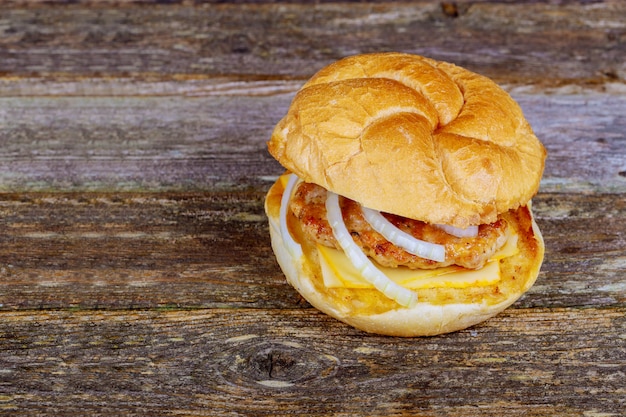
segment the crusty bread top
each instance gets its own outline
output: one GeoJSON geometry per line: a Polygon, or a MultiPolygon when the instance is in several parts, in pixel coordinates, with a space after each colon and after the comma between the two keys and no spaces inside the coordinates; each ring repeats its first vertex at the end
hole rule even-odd
{"type": "Polygon", "coordinates": [[[295,97],[286,115],[277,125],[268,144],[269,151],[283,166],[308,182],[313,182],[374,209],[428,222],[449,224],[459,227],[495,221],[497,214],[526,204],[538,190],[546,154],[545,149],[533,133],[518,104],[503,90],[489,79],[454,65],[414,55],[395,53],[378,53],[348,57],[323,68],[306,83],[295,97]]]}

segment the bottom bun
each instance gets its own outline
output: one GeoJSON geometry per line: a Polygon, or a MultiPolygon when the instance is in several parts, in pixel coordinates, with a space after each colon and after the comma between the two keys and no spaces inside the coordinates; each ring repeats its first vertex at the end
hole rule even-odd
{"type": "Polygon", "coordinates": [[[418,302],[414,307],[404,308],[374,289],[327,288],[324,283],[315,245],[304,238],[294,217],[290,213],[287,220],[291,235],[302,247],[303,255],[297,258],[291,254],[281,233],[279,211],[284,187],[278,180],[268,192],[265,202],[265,210],[269,218],[271,243],[278,262],[289,283],[315,308],[349,325],[366,332],[384,335],[408,337],[437,335],[467,328],[494,316],[512,304],[533,285],[538,275],[544,255],[544,242],[529,207],[523,207],[502,215],[518,235],[518,254],[500,260],[501,279],[495,284],[462,288],[437,288],[417,290],[418,302]]]}

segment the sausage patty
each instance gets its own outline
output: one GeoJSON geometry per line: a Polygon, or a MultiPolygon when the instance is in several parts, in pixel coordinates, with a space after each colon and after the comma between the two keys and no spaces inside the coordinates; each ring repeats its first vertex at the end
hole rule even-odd
{"type": "MultiPolygon", "coordinates": [[[[446,259],[442,262],[431,261],[409,253],[388,241],[371,227],[363,216],[360,205],[354,201],[341,196],[340,203],[344,221],[354,240],[367,255],[382,265],[391,267],[404,266],[413,269],[429,269],[452,265],[457,265],[472,269],[481,268],[485,263],[506,241],[507,222],[500,218],[493,223],[480,225],[477,237],[461,238],[449,234],[435,226],[424,222],[385,213],[382,214],[398,228],[418,239],[444,245],[446,252],[446,259]]],[[[310,240],[329,247],[340,248],[327,221],[325,204],[327,192],[324,188],[314,184],[304,182],[299,184],[290,202],[290,210],[298,220],[305,234],[310,240]]]]}

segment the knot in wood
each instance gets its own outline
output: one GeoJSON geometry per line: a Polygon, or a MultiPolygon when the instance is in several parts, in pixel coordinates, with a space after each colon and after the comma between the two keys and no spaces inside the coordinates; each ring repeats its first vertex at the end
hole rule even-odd
{"type": "Polygon", "coordinates": [[[309,349],[297,343],[287,342],[265,342],[254,340],[237,343],[237,348],[225,354],[219,361],[219,370],[223,377],[237,386],[257,389],[261,388],[280,389],[299,386],[305,383],[309,388],[316,383],[334,374],[338,363],[338,359],[329,355],[309,349]]]}
{"type": "Polygon", "coordinates": [[[286,382],[295,380],[300,378],[303,372],[308,373],[311,371],[310,364],[302,361],[294,355],[293,349],[286,348],[283,346],[270,346],[255,353],[249,360],[249,371],[253,371],[256,381],[269,381],[273,380],[286,382]]]}

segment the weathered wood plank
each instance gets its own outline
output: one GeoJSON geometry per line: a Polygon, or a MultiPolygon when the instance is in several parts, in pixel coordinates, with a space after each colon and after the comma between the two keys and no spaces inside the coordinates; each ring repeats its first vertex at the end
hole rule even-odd
{"type": "Polygon", "coordinates": [[[626,120],[617,114],[626,112],[626,95],[588,93],[584,94],[542,95],[538,94],[512,94],[518,100],[535,132],[547,148],[548,154],[541,190],[553,192],[588,192],[592,191],[605,192],[624,192],[626,188],[626,120]],[[615,111],[604,111],[609,107],[614,107],[615,111]]]}
{"type": "Polygon", "coordinates": [[[128,415],[402,415],[619,416],[626,407],[624,381],[626,361],[626,120],[626,4],[619,1],[504,1],[410,2],[273,2],[159,2],[109,1],[49,2],[14,0],[0,7],[0,413],[14,416],[118,413],[128,415]],[[440,337],[405,340],[364,334],[311,309],[285,281],[272,255],[262,202],[266,188],[283,169],[265,152],[265,141],[302,81],[320,67],[347,54],[384,50],[414,52],[454,62],[494,78],[517,98],[549,153],[544,180],[533,207],[547,244],[546,259],[537,284],[511,309],[473,328],[440,337]]]}
{"type": "MultiPolygon", "coordinates": [[[[267,153],[265,146],[274,125],[286,111],[294,93],[262,96],[144,97],[32,97],[0,98],[0,192],[23,191],[198,191],[251,188],[262,192],[283,169],[267,153]]],[[[513,96],[519,101],[534,129],[549,151],[541,190],[548,192],[624,192],[626,186],[626,95],[596,92],[544,94],[513,89],[513,96]]]]}
{"type": "Polygon", "coordinates": [[[279,174],[278,165],[265,150],[265,142],[269,137],[270,125],[280,118],[277,112],[284,111],[288,99],[283,99],[281,108],[276,108],[273,101],[261,98],[230,97],[180,98],[59,98],[0,99],[0,135],[3,145],[0,151],[0,157],[3,167],[0,177],[1,189],[5,191],[15,190],[86,189],[98,190],[203,189],[268,186],[264,176],[279,174]]]}
{"type": "Polygon", "coordinates": [[[4,196],[2,203],[2,254],[0,262],[3,288],[0,297],[3,308],[65,308],[71,306],[86,308],[134,308],[168,306],[196,307],[202,305],[238,307],[264,307],[271,298],[270,306],[291,307],[298,305],[300,299],[294,294],[284,294],[285,282],[277,268],[271,252],[261,195],[253,194],[222,193],[202,195],[103,195],[41,194],[4,196]]]}
{"type": "Polygon", "coordinates": [[[313,310],[226,310],[117,312],[85,312],[0,313],[0,408],[13,416],[52,415],[59,411],[80,414],[115,410],[116,414],[167,415],[359,415],[386,416],[393,415],[466,416],[487,415],[534,416],[622,415],[626,402],[626,393],[623,384],[626,361],[626,309],[569,309],[547,310],[534,308],[529,310],[511,310],[475,328],[435,338],[401,339],[366,335],[338,323],[313,310]]]}
{"type": "Polygon", "coordinates": [[[33,2],[4,7],[0,13],[0,73],[10,77],[40,77],[53,79],[84,76],[127,77],[139,79],[188,75],[204,77],[308,77],[317,68],[345,55],[371,51],[396,50],[416,53],[455,62],[501,81],[528,84],[595,83],[625,79],[626,4],[618,1],[589,2],[569,2],[562,4],[526,1],[522,2],[461,2],[452,13],[438,2],[382,3],[351,3],[348,8],[343,3],[301,4],[198,4],[141,6],[130,4],[55,5],[33,2]]]}
{"type": "MultiPolygon", "coordinates": [[[[102,309],[179,307],[184,308],[214,307],[237,308],[301,308],[305,305],[297,294],[285,281],[272,253],[262,202],[264,194],[257,192],[230,192],[226,193],[168,194],[130,194],[126,193],[92,194],[41,193],[0,195],[0,303],[3,310],[67,308],[102,309]]],[[[534,200],[534,208],[547,245],[546,259],[537,284],[515,307],[605,307],[626,304],[626,292],[623,274],[626,267],[626,196],[612,194],[598,195],[541,193],[534,200]]]]}

